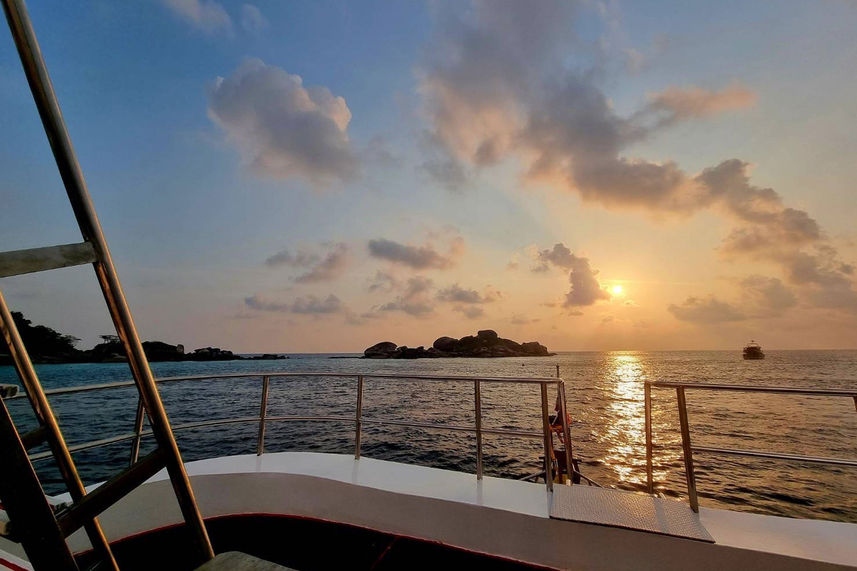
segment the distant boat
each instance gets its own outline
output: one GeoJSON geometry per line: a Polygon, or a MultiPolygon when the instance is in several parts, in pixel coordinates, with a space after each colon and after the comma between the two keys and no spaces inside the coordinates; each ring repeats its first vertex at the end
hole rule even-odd
{"type": "Polygon", "coordinates": [[[743,358],[746,360],[757,360],[764,359],[765,355],[762,350],[761,346],[757,343],[752,340],[743,348],[743,358]]]}

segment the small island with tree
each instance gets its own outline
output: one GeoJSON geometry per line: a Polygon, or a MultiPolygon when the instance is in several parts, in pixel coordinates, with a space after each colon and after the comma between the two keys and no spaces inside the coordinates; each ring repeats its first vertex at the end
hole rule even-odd
{"type": "MultiPolygon", "coordinates": [[[[45,325],[34,325],[19,312],[12,312],[12,316],[32,362],[39,364],[79,363],[100,363],[123,362],[127,360],[119,337],[115,335],[101,335],[102,342],[87,351],[75,348],[80,339],[70,335],[64,335],[45,325]]],[[[144,341],[142,345],[149,362],[178,361],[211,361],[288,359],[287,355],[267,354],[255,356],[243,356],[215,347],[205,347],[186,353],[183,344],[173,345],[159,341],[144,341]]],[[[4,340],[0,337],[0,365],[13,365],[10,353],[4,340]]]]}
{"type": "Polygon", "coordinates": [[[368,348],[364,352],[363,358],[372,359],[405,359],[459,357],[496,358],[505,357],[532,357],[553,356],[545,346],[536,341],[521,343],[499,337],[495,330],[479,330],[476,336],[466,336],[459,339],[444,336],[436,339],[431,347],[427,349],[423,346],[412,348],[401,346],[389,341],[378,343],[368,348]]]}

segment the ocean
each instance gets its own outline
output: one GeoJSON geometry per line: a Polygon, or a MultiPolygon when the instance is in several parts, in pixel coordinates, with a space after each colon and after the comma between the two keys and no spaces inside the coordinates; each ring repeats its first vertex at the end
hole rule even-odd
{"type": "MultiPolygon", "coordinates": [[[[489,376],[554,376],[557,363],[566,382],[574,451],[584,475],[604,486],[644,491],[646,478],[645,466],[643,380],[660,380],[822,388],[857,389],[857,351],[768,351],[764,361],[744,361],[739,351],[674,352],[564,352],[549,358],[366,360],[326,354],[292,355],[289,360],[257,361],[152,363],[156,377],[285,371],[354,373],[354,378],[314,377],[271,380],[268,416],[286,415],[354,417],[357,373],[445,374],[489,376]]],[[[771,395],[756,393],[720,393],[690,390],[687,397],[693,445],[736,448],[857,459],[857,411],[851,398],[771,395]]],[[[778,515],[857,522],[857,468],[698,453],[695,460],[700,505],[778,515]]],[[[364,417],[473,426],[473,385],[378,379],[366,381],[363,406],[364,417]]],[[[362,437],[362,456],[463,471],[475,471],[475,436],[470,433],[365,424],[362,437]]],[[[173,425],[231,417],[258,416],[261,380],[257,377],[163,384],[160,390],[173,425]]],[[[137,397],[133,387],[52,397],[52,403],[70,444],[132,432],[137,397]]],[[[656,488],[666,496],[686,497],[675,390],[653,389],[654,472],[656,488]]],[[[291,450],[354,453],[354,422],[314,421],[268,423],[266,452],[291,450]]],[[[484,428],[541,430],[539,386],[482,385],[484,428]]],[[[255,452],[257,424],[252,422],[176,431],[184,460],[255,452]]],[[[541,440],[486,435],[483,442],[485,475],[518,478],[540,470],[541,440]]],[[[130,374],[126,364],[37,365],[44,387],[54,388],[129,380],[130,374]]],[[[76,453],[80,473],[87,484],[100,481],[128,464],[130,441],[76,453]]],[[[7,401],[21,431],[31,427],[34,422],[24,399],[7,401]]],[[[58,472],[48,461],[38,467],[48,493],[63,491],[58,472]]],[[[0,383],[18,383],[12,367],[0,367],[0,383]]],[[[143,452],[152,447],[151,438],[144,441],[143,452]]]]}

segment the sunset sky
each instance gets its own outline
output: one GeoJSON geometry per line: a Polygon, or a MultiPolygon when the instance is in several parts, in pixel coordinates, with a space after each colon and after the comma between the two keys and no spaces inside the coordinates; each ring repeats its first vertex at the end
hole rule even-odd
{"type": "MultiPolygon", "coordinates": [[[[463,336],[487,327],[518,341],[538,340],[554,350],[738,349],[752,337],[766,348],[857,348],[857,33],[857,2],[744,2],[501,1],[453,2],[234,2],[207,0],[30,2],[31,17],[141,336],[196,348],[211,345],[243,352],[356,352],[380,340],[427,346],[439,335],[463,336]]],[[[76,242],[80,238],[4,21],[0,57],[0,250],[76,242]]],[[[0,280],[10,305],[33,320],[80,337],[84,349],[112,329],[90,267],[0,280]]]]}

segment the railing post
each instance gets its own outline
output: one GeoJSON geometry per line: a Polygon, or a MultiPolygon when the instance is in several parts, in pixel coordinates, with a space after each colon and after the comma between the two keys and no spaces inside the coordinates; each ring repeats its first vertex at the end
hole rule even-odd
{"type": "Polygon", "coordinates": [[[684,387],[680,386],[676,388],[683,450],[685,468],[690,507],[695,512],[699,512],[693,461],[693,455],[690,436],[685,393],[684,387]]]}
{"type": "Polygon", "coordinates": [[[647,490],[649,494],[654,494],[653,473],[653,455],[652,432],[651,386],[647,380],[644,384],[645,429],[646,464],[647,486],[647,490]]]}
{"type": "Polygon", "coordinates": [[[257,456],[261,456],[264,451],[264,443],[266,424],[267,405],[269,389],[269,376],[266,375],[262,377],[262,386],[258,434],[257,439],[257,456]]]}
{"type": "Polygon", "coordinates": [[[354,455],[355,459],[359,459],[361,454],[362,419],[362,409],[363,397],[364,379],[363,375],[358,375],[356,412],[355,417],[355,448],[354,455]]]}
{"type": "Polygon", "coordinates": [[[569,421],[569,416],[567,410],[567,400],[564,381],[560,380],[558,384],[558,390],[560,398],[560,409],[557,413],[562,415],[561,425],[563,432],[563,438],[565,445],[565,456],[569,485],[573,485],[574,471],[573,451],[569,421]]]}
{"type": "Polygon", "coordinates": [[[144,407],[142,398],[138,396],[138,401],[135,419],[134,430],[135,435],[132,443],[129,466],[133,466],[138,460],[141,442],[144,418],[144,407]]]}
{"type": "Polygon", "coordinates": [[[544,463],[546,487],[548,491],[553,491],[553,485],[551,455],[552,452],[550,426],[548,415],[548,402],[547,387],[545,383],[541,381],[540,385],[541,395],[541,406],[543,430],[544,442],[544,463]]]}
{"type": "Polygon", "coordinates": [[[483,480],[483,459],[482,436],[482,414],[481,391],[481,384],[479,378],[474,381],[475,420],[476,440],[476,470],[477,480],[483,480]]]}

